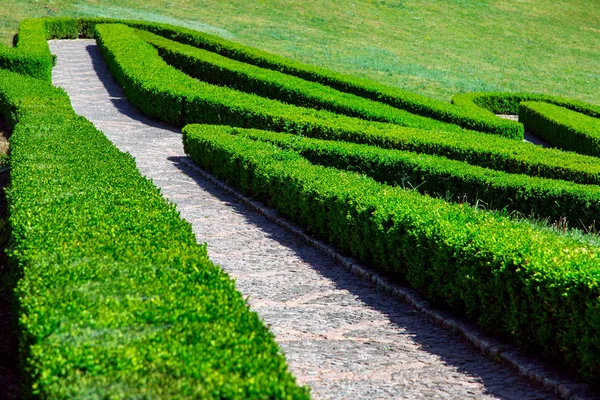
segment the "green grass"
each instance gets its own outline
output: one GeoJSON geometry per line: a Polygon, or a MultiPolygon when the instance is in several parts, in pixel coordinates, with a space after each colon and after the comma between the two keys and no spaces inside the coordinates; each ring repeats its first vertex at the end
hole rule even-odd
{"type": "Polygon", "coordinates": [[[104,0],[79,1],[67,0],[3,0],[0,9],[0,42],[10,43],[21,18],[41,16],[98,16],[142,19],[176,24],[211,33],[295,59],[378,81],[448,101],[453,94],[468,91],[512,91],[539,92],[566,96],[598,104],[600,100],[597,89],[600,85],[600,11],[595,0],[543,1],[539,0],[499,1],[464,0],[451,2],[441,0],[419,1],[304,1],[264,0],[259,2],[206,0],[201,2],[186,0],[163,1],[149,0],[144,2],[104,0]]]}

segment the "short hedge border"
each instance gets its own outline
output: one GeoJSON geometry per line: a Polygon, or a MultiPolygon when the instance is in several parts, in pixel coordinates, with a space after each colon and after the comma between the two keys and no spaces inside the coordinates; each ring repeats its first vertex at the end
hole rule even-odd
{"type": "Polygon", "coordinates": [[[21,21],[15,47],[11,48],[4,45],[0,45],[0,69],[7,69],[22,74],[45,80],[49,82],[51,79],[51,72],[53,64],[53,58],[48,48],[45,24],[45,21],[41,19],[26,19],[21,21]]]}
{"type": "Polygon", "coordinates": [[[536,102],[521,102],[519,106],[519,119],[530,132],[554,146],[567,150],[600,158],[600,119],[548,103],[536,102]]]}
{"type": "Polygon", "coordinates": [[[485,329],[510,337],[522,345],[540,351],[546,356],[566,363],[588,378],[595,379],[600,377],[600,271],[597,264],[598,249],[574,240],[532,228],[529,224],[515,221],[500,215],[476,210],[467,205],[450,204],[412,191],[380,184],[365,176],[312,164],[295,152],[240,136],[227,134],[231,127],[188,125],[183,129],[185,149],[195,163],[255,198],[265,201],[306,229],[365,262],[408,282],[436,303],[442,303],[468,316],[485,329]]]}
{"type": "Polygon", "coordinates": [[[454,95],[452,99],[452,103],[459,107],[469,111],[478,112],[484,111],[494,114],[511,114],[515,115],[519,113],[519,106],[521,102],[542,102],[552,104],[593,117],[600,118],[600,106],[586,103],[580,101],[542,94],[528,93],[486,92],[472,92],[454,95]]]}
{"type": "Polygon", "coordinates": [[[140,110],[151,117],[180,126],[190,123],[224,124],[234,126],[286,132],[324,139],[339,140],[438,155],[497,170],[556,179],[562,179],[585,184],[600,184],[600,159],[551,149],[544,149],[497,136],[476,132],[455,133],[402,127],[391,124],[368,121],[327,112],[286,105],[276,101],[201,82],[170,66],[160,58],[156,49],[136,35],[133,29],[120,24],[106,24],[97,26],[98,43],[108,66],[116,80],[121,84],[129,100],[140,110]]]}
{"type": "Polygon", "coordinates": [[[260,127],[275,127],[285,125],[306,127],[305,121],[315,121],[324,120],[336,124],[346,121],[367,126],[369,122],[360,119],[343,116],[323,110],[317,110],[289,105],[273,100],[200,81],[168,65],[159,55],[155,48],[136,35],[133,29],[121,24],[103,24],[97,26],[97,40],[108,66],[116,80],[123,88],[130,102],[147,115],[180,126],[195,122],[200,122],[260,127]]]}
{"type": "Polygon", "coordinates": [[[367,175],[379,182],[410,188],[414,188],[420,192],[455,202],[465,202],[485,209],[517,211],[525,215],[541,218],[550,218],[553,222],[565,218],[573,225],[586,229],[595,225],[600,216],[600,186],[584,185],[558,180],[554,180],[506,173],[476,166],[442,157],[403,151],[383,149],[372,146],[341,142],[313,139],[289,134],[237,128],[229,128],[228,133],[274,144],[282,148],[295,151],[313,163],[320,165],[351,171],[367,175]]]}
{"type": "Polygon", "coordinates": [[[340,91],[388,104],[392,106],[415,114],[460,126],[464,128],[498,135],[519,140],[523,139],[524,130],[522,125],[514,122],[498,118],[487,110],[477,109],[466,111],[451,104],[406,91],[399,88],[387,86],[368,80],[350,76],[314,66],[308,65],[246,46],[215,36],[185,28],[164,24],[141,24],[137,22],[124,21],[127,25],[146,30],[175,41],[208,50],[231,59],[258,66],[329,86],[340,91]]]}
{"type": "Polygon", "coordinates": [[[19,320],[24,395],[39,398],[66,399],[79,398],[153,398],[308,399],[308,390],[297,386],[273,337],[236,289],[234,281],[208,259],[205,245],[198,245],[189,224],[181,219],[174,205],[166,202],[157,188],[137,171],[133,158],[119,151],[88,121],[73,112],[67,94],[43,81],[0,69],[0,111],[14,130],[11,139],[11,186],[7,193],[12,234],[11,256],[19,320]]]}
{"type": "MultiPolygon", "coordinates": [[[[345,250],[406,280],[432,299],[467,314],[485,328],[507,336],[576,368],[583,376],[593,379],[600,377],[598,361],[600,318],[598,289],[597,248],[542,231],[492,213],[473,210],[465,205],[454,205],[375,182],[367,177],[311,164],[294,151],[285,151],[273,145],[227,134],[214,127],[191,139],[193,130],[206,128],[194,126],[184,128],[186,146],[196,159],[245,190],[276,205],[286,215],[345,250]]],[[[195,121],[265,129],[441,155],[485,167],[583,183],[600,184],[600,159],[539,148],[493,135],[431,131],[401,127],[291,106],[199,82],[165,64],[153,48],[142,40],[135,41],[132,29],[117,25],[105,25],[106,19],[50,19],[30,31],[39,37],[97,36],[108,65],[132,102],[152,117],[179,125],[195,121]]],[[[491,107],[459,107],[380,85],[290,61],[194,31],[157,24],[123,21],[126,25],[209,50],[237,60],[293,75],[457,125],[518,139],[522,136],[523,125],[494,117],[491,107]]],[[[35,265],[30,280],[19,287],[25,299],[35,298],[29,290],[51,285],[64,288],[74,278],[47,274],[35,265]]],[[[54,165],[78,173],[78,169],[49,158],[47,147],[31,170],[43,178],[34,184],[63,184],[56,174],[54,165]]],[[[87,379],[99,370],[87,359],[73,377],[74,387],[95,391],[87,379]]],[[[69,205],[86,196],[77,191],[63,190],[42,198],[49,204],[69,205]]],[[[65,370],[57,368],[45,375],[38,370],[31,373],[43,388],[59,391],[54,374],[65,370]]],[[[133,373],[126,378],[138,383],[145,379],[144,362],[117,365],[133,373]]],[[[26,118],[8,110],[28,137],[44,130],[26,118]]],[[[87,334],[77,326],[63,335],[49,336],[49,340],[76,342],[87,334]]],[[[28,328],[51,326],[62,334],[58,317],[41,315],[28,328]]],[[[240,386],[232,387],[220,381],[212,394],[245,397],[240,386]]],[[[91,285],[71,298],[84,302],[101,295],[91,285]]],[[[77,265],[67,264],[60,270],[95,284],[92,278],[76,269],[77,265]]],[[[53,109],[53,118],[65,118],[60,125],[76,132],[81,126],[53,109]]],[[[112,385],[112,377],[99,383],[103,390],[128,390],[127,383],[112,385]]],[[[73,236],[69,231],[64,242],[48,242],[68,258],[71,246],[60,247],[73,236]]],[[[90,258],[103,271],[111,271],[112,260],[90,258]]],[[[99,341],[111,343],[111,327],[102,327],[99,341]]],[[[302,396],[307,395],[290,380],[288,394],[302,396]]],[[[48,360],[65,359],[56,345],[48,360]]],[[[22,236],[28,239],[29,227],[21,218],[22,236]]],[[[60,188],[80,188],[83,184],[68,182],[60,188]]],[[[94,174],[80,174],[82,180],[98,178],[94,174]]],[[[45,302],[28,305],[33,309],[43,309],[45,302]]],[[[268,386],[279,395],[285,394],[279,386],[268,386]]],[[[176,256],[176,261],[188,266],[185,256],[176,256]]],[[[69,226],[78,226],[76,217],[67,219],[69,226]]],[[[120,310],[113,301],[106,313],[120,310]]],[[[29,198],[23,198],[24,210],[33,203],[29,198]]],[[[47,354],[30,353],[44,362],[47,354]]],[[[74,357],[83,361],[88,348],[74,357]]],[[[126,185],[116,179],[110,188],[126,185]]],[[[69,143],[65,132],[56,136],[69,143]]],[[[39,59],[48,58],[48,53],[40,53],[39,59]]],[[[47,340],[38,331],[37,340],[47,340]]],[[[121,247],[126,257],[133,256],[121,247]]],[[[10,67],[18,70],[19,62],[10,67]]]]}
{"type": "MultiPolygon", "coordinates": [[[[411,113],[468,129],[495,134],[515,139],[522,139],[524,129],[521,123],[498,118],[493,113],[517,113],[519,101],[543,101],[564,107],[594,117],[600,117],[600,107],[573,100],[540,94],[508,93],[468,93],[454,96],[451,104],[411,93],[398,88],[385,86],[369,80],[362,79],[307,65],[204,33],[185,28],[150,22],[101,18],[43,18],[45,19],[24,20],[21,25],[17,45],[14,49],[0,46],[0,67],[36,77],[50,80],[52,63],[52,58],[46,43],[46,39],[57,38],[94,37],[96,25],[116,22],[153,33],[175,41],[208,50],[228,58],[326,85],[338,90],[389,105],[411,113]]],[[[414,115],[411,119],[420,120],[414,115]]]]}
{"type": "Polygon", "coordinates": [[[386,122],[425,129],[459,132],[464,131],[460,127],[410,113],[385,104],[335,90],[330,87],[279,72],[259,67],[230,59],[212,52],[176,42],[142,30],[136,30],[137,35],[158,49],[160,56],[170,65],[197,79],[213,84],[230,87],[241,91],[303,107],[322,109],[341,114],[373,121],[386,122]]]}
{"type": "Polygon", "coordinates": [[[0,46],[0,67],[50,81],[51,76],[52,58],[45,41],[52,38],[94,37],[96,24],[121,23],[138,29],[142,29],[179,42],[208,50],[232,59],[277,71],[328,86],[338,90],[387,104],[414,114],[467,128],[517,139],[523,139],[523,125],[498,118],[488,111],[481,109],[474,109],[467,112],[448,103],[411,93],[398,88],[390,87],[371,81],[304,64],[246,46],[212,35],[173,25],[139,21],[110,19],[106,18],[62,18],[24,20],[21,24],[18,44],[15,49],[0,46]]]}

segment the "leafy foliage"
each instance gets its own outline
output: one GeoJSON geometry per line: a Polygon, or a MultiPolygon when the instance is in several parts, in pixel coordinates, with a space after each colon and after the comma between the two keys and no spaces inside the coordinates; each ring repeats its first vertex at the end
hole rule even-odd
{"type": "Polygon", "coordinates": [[[14,49],[4,46],[0,46],[0,68],[7,69],[23,74],[50,81],[51,79],[51,71],[53,63],[53,59],[46,42],[47,38],[45,34],[45,21],[40,19],[28,19],[21,22],[18,37],[17,45],[14,49]]]}
{"type": "Polygon", "coordinates": [[[140,175],[131,156],[122,153],[88,121],[73,112],[67,94],[42,81],[0,70],[0,109],[14,128],[11,140],[11,185],[8,195],[12,236],[11,257],[19,307],[22,354],[26,390],[34,397],[60,399],[83,398],[224,398],[233,399],[260,398],[308,398],[307,390],[297,386],[271,334],[235,288],[234,281],[208,259],[205,245],[197,244],[189,224],[181,219],[173,204],[167,203],[153,184],[140,175]]]}
{"type": "Polygon", "coordinates": [[[598,157],[600,156],[600,119],[597,118],[600,114],[599,112],[596,118],[587,115],[548,103],[538,102],[522,102],[519,106],[519,118],[531,132],[555,146],[567,150],[598,157]]]}
{"type": "Polygon", "coordinates": [[[450,104],[396,88],[379,84],[369,80],[353,77],[317,67],[304,64],[207,34],[195,31],[189,29],[157,24],[149,24],[141,28],[182,43],[208,50],[234,60],[281,72],[307,80],[320,83],[341,91],[384,103],[411,113],[457,125],[470,129],[496,134],[510,138],[517,139],[523,139],[523,129],[522,125],[496,117],[486,110],[471,110],[467,112],[450,104]]]}
{"type": "Polygon", "coordinates": [[[413,114],[385,104],[335,90],[330,87],[271,70],[236,61],[209,51],[172,41],[146,31],[139,30],[135,32],[145,41],[157,48],[161,57],[169,64],[193,77],[212,84],[225,86],[286,103],[309,108],[322,109],[337,113],[368,120],[393,123],[403,126],[408,126],[432,130],[463,132],[459,127],[413,114]]]}
{"type": "Polygon", "coordinates": [[[295,152],[238,135],[230,135],[231,127],[189,125],[183,128],[185,150],[196,163],[245,192],[272,205],[279,211],[318,236],[333,243],[342,250],[401,279],[406,280],[432,300],[464,313],[484,328],[512,338],[522,345],[540,351],[548,357],[565,361],[587,377],[600,376],[600,364],[597,357],[600,351],[600,272],[597,266],[598,248],[535,229],[528,224],[514,221],[500,215],[478,211],[466,204],[458,205],[421,195],[414,191],[385,185],[355,173],[314,165],[295,152]]]}
{"type": "Polygon", "coordinates": [[[466,202],[484,209],[505,209],[544,218],[549,218],[554,221],[562,218],[579,223],[585,227],[594,226],[600,214],[600,187],[593,185],[585,185],[559,180],[547,179],[518,174],[510,174],[476,166],[442,157],[403,151],[383,149],[372,146],[341,142],[321,140],[280,133],[232,128],[227,132],[234,134],[274,144],[282,148],[294,150],[313,163],[356,172],[367,175],[382,183],[416,189],[421,193],[458,202],[466,202]]]}
{"type": "Polygon", "coordinates": [[[123,25],[106,24],[98,26],[98,42],[110,69],[132,103],[149,116],[181,126],[190,123],[209,123],[287,132],[318,138],[376,145],[380,147],[406,150],[439,155],[498,170],[556,179],[565,179],[580,183],[600,183],[600,160],[576,154],[565,153],[557,150],[537,148],[529,144],[477,132],[453,132],[424,130],[362,120],[332,113],[288,105],[261,97],[198,81],[168,65],[159,56],[157,50],[136,35],[132,29],[123,25]]]}
{"type": "MultiPolygon", "coordinates": [[[[598,208],[597,187],[583,184],[600,184],[600,159],[538,147],[512,140],[522,138],[524,125],[496,118],[493,113],[538,107],[522,101],[544,101],[588,115],[584,118],[565,109],[559,112],[579,134],[589,132],[580,125],[600,115],[599,107],[544,95],[479,93],[455,96],[453,105],[368,81],[305,65],[203,33],[167,25],[134,21],[60,18],[28,21],[22,25],[17,49],[0,48],[0,66],[48,81],[52,59],[44,40],[55,37],[96,37],[109,67],[131,102],[147,115],[180,126],[197,122],[287,132],[295,136],[214,126],[191,125],[184,128],[185,148],[196,162],[250,194],[273,204],[279,211],[341,249],[407,281],[431,299],[464,313],[484,327],[568,364],[590,379],[600,377],[600,305],[597,248],[462,204],[456,205],[386,184],[411,179],[429,193],[465,192],[473,199],[484,197],[515,210],[595,221],[598,208]],[[183,71],[169,66],[160,55],[183,71]],[[461,130],[448,123],[480,132],[461,130]]],[[[196,244],[189,228],[149,182],[139,176],[131,159],[117,151],[93,126],[73,114],[65,94],[39,81],[25,79],[21,85],[8,85],[17,75],[0,72],[0,106],[15,129],[11,221],[15,243],[12,257],[22,274],[17,293],[22,305],[24,361],[35,394],[66,399],[81,394],[114,397],[150,396],[303,398],[307,392],[297,387],[269,333],[236,292],[230,279],[208,261],[204,248],[196,244]],[[30,210],[40,202],[40,216],[30,210]]],[[[539,114],[549,121],[558,111],[545,103],[539,114]]],[[[561,138],[566,145],[577,138],[561,138]]]]}

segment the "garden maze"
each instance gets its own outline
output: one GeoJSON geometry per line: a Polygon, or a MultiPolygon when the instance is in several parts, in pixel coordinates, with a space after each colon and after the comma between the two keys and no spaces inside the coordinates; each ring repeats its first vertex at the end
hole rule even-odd
{"type": "Polygon", "coordinates": [[[12,241],[9,256],[14,272],[23,368],[33,393],[48,397],[93,395],[95,389],[88,376],[108,387],[118,374],[129,374],[132,381],[146,381],[167,396],[179,397],[188,379],[202,378],[204,391],[193,396],[288,398],[308,398],[307,390],[297,385],[266,326],[246,306],[233,281],[208,259],[206,247],[198,244],[190,228],[153,185],[139,174],[132,157],[118,151],[90,122],[74,113],[66,93],[50,84],[53,60],[46,40],[56,38],[95,37],[108,67],[130,102],[147,117],[182,128],[185,151],[197,165],[252,198],[264,202],[314,236],[422,293],[427,299],[473,321],[484,330],[574,370],[585,381],[600,379],[600,242],[595,234],[600,202],[600,106],[548,95],[517,93],[472,93],[456,95],[451,104],[289,60],[203,33],[173,26],[135,21],[57,18],[22,21],[15,48],[0,48],[0,113],[13,132],[10,145],[11,185],[7,193],[12,241]],[[119,337],[96,335],[93,343],[77,341],[91,332],[129,326],[132,318],[144,319],[152,336],[124,329],[119,337]],[[102,340],[118,340],[136,352],[129,358],[114,353],[120,346],[101,347],[102,340]],[[117,303],[101,295],[108,285],[132,295],[117,303]],[[522,141],[526,129],[553,146],[544,148],[522,141]],[[154,360],[153,378],[147,380],[136,356],[154,360]],[[498,118],[495,114],[519,114],[519,122],[498,118]],[[177,320],[187,322],[165,330],[177,320]]]}

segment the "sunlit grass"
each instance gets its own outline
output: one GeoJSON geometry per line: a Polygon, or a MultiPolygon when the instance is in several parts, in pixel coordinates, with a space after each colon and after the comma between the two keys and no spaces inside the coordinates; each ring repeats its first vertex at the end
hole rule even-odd
{"type": "Polygon", "coordinates": [[[136,18],[182,25],[212,33],[279,54],[355,75],[369,78],[441,99],[448,99],[455,93],[469,91],[530,91],[563,95],[600,104],[600,9],[596,0],[543,1],[539,0],[503,0],[495,1],[465,0],[449,2],[442,0],[418,1],[373,1],[323,0],[315,1],[263,0],[254,2],[207,0],[201,2],[188,0],[150,0],[145,2],[104,0],[80,1],[56,0],[3,0],[0,9],[0,38],[5,44],[10,42],[20,19],[30,16],[55,15],[76,15],[136,18]]]}

